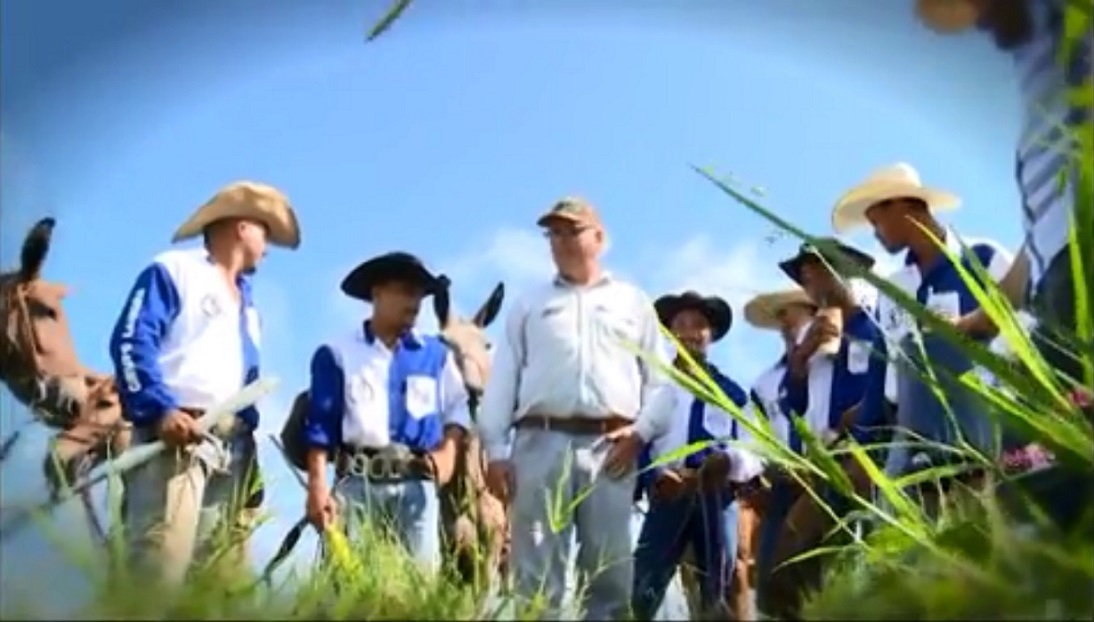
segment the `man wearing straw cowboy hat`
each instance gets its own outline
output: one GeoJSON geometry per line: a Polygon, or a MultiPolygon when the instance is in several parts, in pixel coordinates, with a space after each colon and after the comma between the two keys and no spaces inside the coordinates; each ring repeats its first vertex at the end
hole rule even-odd
{"type": "Polygon", "coordinates": [[[292,249],[300,245],[300,228],[286,195],[272,186],[243,180],[222,188],[175,232],[173,243],[203,237],[204,247],[163,252],[139,275],[113,330],[110,346],[125,416],[134,425],[134,444],[160,439],[175,449],[127,474],[125,521],[129,546],[142,577],[178,585],[184,578],[194,556],[205,556],[212,551],[214,528],[233,527],[242,497],[252,509],[258,503],[254,432],[260,415],[254,406],[239,412],[231,424],[217,426],[212,437],[203,435],[194,418],[232,395],[259,376],[259,318],[252,294],[251,281],[270,244],[292,249]]]}
{"type": "MultiPolygon", "coordinates": [[[[744,306],[745,321],[757,329],[779,331],[785,351],[778,361],[759,375],[751,387],[748,414],[754,421],[763,418],[769,421],[776,440],[785,445],[789,443],[790,420],[787,413],[781,412],[780,389],[787,367],[788,357],[809,325],[817,309],[816,305],[802,288],[792,288],[757,295],[744,306]]],[[[752,557],[740,556],[743,546],[738,549],[738,580],[751,576],[751,567],[755,567],[756,581],[756,601],[760,611],[770,611],[772,607],[767,579],[773,567],[771,563],[782,526],[793,502],[796,485],[772,469],[766,478],[771,482],[771,488],[753,487],[751,493],[740,498],[739,523],[744,527],[749,524],[756,537],[752,557]]],[[[749,529],[741,528],[738,533],[744,534],[749,529]]],[[[738,619],[751,619],[755,616],[744,618],[738,615],[738,619]]],[[[742,534],[740,541],[746,542],[742,534]]]]}
{"type": "Polygon", "coordinates": [[[307,515],[321,532],[333,524],[337,515],[353,539],[359,537],[362,521],[393,530],[415,561],[434,572],[441,566],[439,486],[445,484],[454,472],[457,450],[470,424],[468,393],[452,353],[439,337],[421,335],[414,328],[422,300],[447,285],[427,269],[417,257],[398,251],[373,258],[357,266],[341,283],[345,295],[372,304],[371,317],[348,335],[319,347],[312,358],[308,409],[304,422],[308,476],[307,515]],[[338,481],[332,491],[327,484],[327,464],[334,458],[338,481]]]}
{"type": "MultiPolygon", "coordinates": [[[[734,416],[701,399],[683,387],[673,386],[657,395],[653,408],[662,409],[671,425],[664,434],[647,445],[640,456],[637,496],[649,496],[649,509],[643,522],[635,556],[635,574],[631,605],[637,620],[652,619],[688,547],[696,558],[700,613],[705,616],[729,613],[730,606],[747,616],[749,594],[730,594],[738,548],[737,489],[758,475],[762,464],[746,450],[725,444],[740,439],[738,421],[734,416]],[[655,460],[690,445],[705,442],[712,444],[670,464],[649,468],[655,460]]],[[[673,363],[684,374],[706,373],[737,408],[745,408],[748,398],[743,389],[708,361],[708,348],[728,334],[733,318],[732,309],[723,299],[691,292],[660,297],[654,304],[662,324],[666,324],[700,369],[695,371],[681,353],[673,363]]],[[[736,586],[748,590],[747,582],[736,586]]],[[[751,542],[751,532],[744,536],[751,542]]]]}
{"type": "MultiPolygon", "coordinates": [[[[953,321],[971,337],[986,343],[989,337],[970,325],[967,318],[981,307],[969,285],[944,251],[959,257],[966,271],[975,275],[973,264],[981,264],[991,280],[999,282],[1011,267],[1011,255],[997,243],[984,239],[963,238],[937,221],[935,213],[957,207],[958,199],[953,193],[923,185],[916,170],[907,164],[899,163],[876,171],[838,199],[833,211],[833,224],[838,232],[846,232],[860,225],[872,226],[878,240],[891,253],[904,252],[904,267],[890,279],[928,309],[953,321]],[[941,241],[941,247],[931,236],[941,241]]],[[[956,346],[929,334],[924,334],[924,344],[931,367],[944,367],[947,373],[937,374],[947,396],[948,407],[960,425],[961,436],[976,447],[987,449],[992,436],[985,407],[968,388],[962,387],[956,379],[973,366],[956,346]]],[[[899,427],[936,442],[952,444],[957,440],[945,405],[938,403],[933,389],[925,384],[913,369],[895,371],[897,412],[899,427]]],[[[882,322],[897,331],[888,335],[890,344],[897,344],[902,357],[919,366],[926,365],[916,341],[919,331],[909,317],[893,322],[889,315],[904,315],[892,300],[883,299],[882,322]]],[[[889,468],[892,473],[903,472],[917,455],[898,446],[890,455],[889,468]]],[[[890,360],[895,360],[896,351],[890,351],[890,360]]]]}
{"type": "MultiPolygon", "coordinates": [[[[883,348],[883,336],[874,321],[871,310],[862,306],[853,287],[855,270],[869,270],[875,262],[870,255],[829,237],[802,245],[797,254],[779,264],[784,273],[801,286],[818,306],[818,311],[800,341],[788,357],[787,371],[781,385],[782,412],[800,415],[806,426],[822,444],[832,444],[847,436],[866,442],[880,422],[882,412],[861,410],[863,398],[873,386],[883,393],[885,359],[874,357],[874,348],[883,348]]],[[[772,563],[780,564],[816,546],[831,527],[829,514],[809,495],[799,495],[789,512],[772,563]]],[[[795,564],[777,571],[770,578],[777,610],[765,613],[794,615],[801,603],[802,591],[814,585],[820,576],[810,564],[795,564]]],[[[858,496],[868,495],[870,480],[857,460],[844,458],[841,462],[858,496]]],[[[790,428],[788,440],[791,450],[804,454],[805,444],[795,428],[790,428]]],[[[844,511],[842,499],[826,490],[827,503],[837,512],[844,511]]]]}

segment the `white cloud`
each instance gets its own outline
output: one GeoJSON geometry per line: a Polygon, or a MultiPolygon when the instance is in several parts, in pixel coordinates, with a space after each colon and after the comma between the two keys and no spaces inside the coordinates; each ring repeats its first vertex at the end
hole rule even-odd
{"type": "Polygon", "coordinates": [[[479,287],[502,281],[509,287],[520,288],[534,281],[549,278],[554,271],[547,244],[543,237],[527,229],[501,228],[490,234],[487,239],[478,241],[457,258],[445,262],[441,271],[449,276],[458,291],[464,283],[479,287]]]}

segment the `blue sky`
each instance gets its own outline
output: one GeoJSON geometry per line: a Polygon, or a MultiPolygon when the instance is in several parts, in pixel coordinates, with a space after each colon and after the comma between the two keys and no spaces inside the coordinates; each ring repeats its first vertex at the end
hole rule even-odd
{"type": "MultiPolygon", "coordinates": [[[[565,194],[584,194],[600,207],[613,241],[606,263],[656,296],[688,286],[727,297],[737,310],[749,294],[785,283],[774,264],[796,246],[790,239],[769,241],[772,228],[689,170],[693,162],[767,188],[766,204],[813,233],[827,232],[830,205],[842,191],[874,168],[902,159],[916,165],[926,181],[962,194],[966,206],[949,219],[959,230],[1017,246],[1019,225],[1012,156],[1018,124],[1016,87],[1009,62],[978,36],[939,38],[914,22],[911,0],[870,3],[859,0],[733,0],[684,3],[633,1],[512,3],[416,2],[386,36],[366,46],[363,32],[386,9],[386,2],[195,0],[184,2],[4,0],[0,17],[2,214],[0,261],[11,266],[22,234],[34,220],[49,213],[59,219],[46,275],[73,288],[67,303],[80,353],[91,367],[107,370],[107,336],[135,274],[168,243],[172,230],[221,185],[243,177],[275,184],[291,196],[302,222],[303,244],[298,253],[274,252],[262,267],[256,290],[264,317],[264,370],[282,380],[280,392],[265,404],[265,427],[276,429],[293,392],[304,385],[309,352],[322,340],[356,322],[366,309],[341,297],[336,286],[346,270],[375,253],[410,250],[453,278],[458,307],[471,312],[500,279],[512,296],[551,271],[545,242],[532,225],[535,215],[565,194]]],[[[263,562],[302,508],[302,495],[268,445],[261,454],[271,482],[275,518],[256,540],[256,556],[263,562]]],[[[777,339],[739,323],[714,356],[723,367],[745,384],[777,355],[777,339]]],[[[27,466],[4,467],[3,504],[23,501],[38,494],[37,463],[46,435],[34,432],[16,454],[27,466]]],[[[46,545],[39,536],[4,545],[0,587],[18,589],[9,565],[46,545]]],[[[4,429],[24,418],[4,401],[4,429]]],[[[867,233],[854,240],[878,252],[867,233]]]]}

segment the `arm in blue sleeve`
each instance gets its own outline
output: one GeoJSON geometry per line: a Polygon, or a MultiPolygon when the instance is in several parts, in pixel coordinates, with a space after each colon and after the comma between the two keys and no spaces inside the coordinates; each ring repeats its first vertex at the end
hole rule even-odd
{"type": "Polygon", "coordinates": [[[124,407],[124,417],[139,426],[153,424],[178,406],[176,398],[165,385],[158,359],[162,340],[167,333],[181,306],[178,292],[171,277],[164,266],[157,263],[145,269],[139,276],[129,296],[128,301],[112,332],[109,349],[119,387],[120,397],[124,407]]]}
{"type": "Polygon", "coordinates": [[[311,363],[311,377],[309,395],[309,406],[305,420],[305,438],[308,446],[329,451],[337,448],[341,443],[344,408],[344,373],[332,350],[327,346],[320,346],[313,355],[311,363]]]}

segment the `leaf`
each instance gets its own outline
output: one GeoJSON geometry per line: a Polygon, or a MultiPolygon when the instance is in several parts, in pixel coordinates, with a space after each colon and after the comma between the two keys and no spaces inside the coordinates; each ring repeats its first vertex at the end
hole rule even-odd
{"type": "Polygon", "coordinates": [[[379,22],[374,25],[367,34],[366,41],[371,42],[387,31],[402,15],[409,6],[412,0],[396,0],[379,22]]]}

